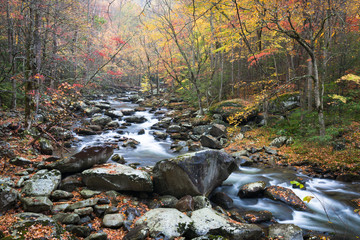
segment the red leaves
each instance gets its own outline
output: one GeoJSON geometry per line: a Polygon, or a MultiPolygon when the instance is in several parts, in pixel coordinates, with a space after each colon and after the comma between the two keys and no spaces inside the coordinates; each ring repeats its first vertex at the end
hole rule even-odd
{"type": "Polygon", "coordinates": [[[250,56],[247,61],[250,63],[249,66],[250,67],[258,63],[256,62],[259,61],[259,60],[264,58],[270,56],[276,52],[276,49],[264,49],[263,51],[257,54],[250,56]]]}

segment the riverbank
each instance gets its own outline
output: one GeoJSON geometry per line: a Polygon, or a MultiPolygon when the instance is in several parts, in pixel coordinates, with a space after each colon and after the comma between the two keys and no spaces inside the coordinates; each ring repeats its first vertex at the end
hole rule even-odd
{"type": "MultiPolygon", "coordinates": [[[[49,192],[49,197],[53,202],[52,207],[43,209],[41,212],[53,217],[57,214],[56,220],[62,222],[63,229],[68,229],[65,232],[64,239],[71,232],[75,234],[80,238],[85,237],[89,234],[97,232],[99,239],[103,239],[106,234],[108,239],[121,239],[126,235],[130,239],[135,239],[128,236],[136,233],[129,231],[135,228],[133,224],[147,212],[151,209],[164,208],[176,208],[184,212],[188,213],[189,221],[194,221],[192,212],[203,209],[207,204],[204,198],[192,198],[178,199],[174,197],[166,196],[162,196],[152,192],[149,184],[149,190],[143,189],[143,193],[129,193],[125,191],[113,192],[115,191],[94,191],[88,190],[79,179],[80,175],[75,175],[71,178],[65,178],[66,174],[62,177],[59,189],[66,192],[55,192],[61,196],[53,196],[53,190],[49,192]],[[117,226],[104,224],[104,216],[113,214],[117,222],[117,226]],[[73,189],[65,187],[71,185],[79,187],[73,189]],[[78,207],[68,207],[78,203],[78,207]],[[190,205],[192,201],[194,206],[190,205]]],[[[206,117],[200,118],[196,116],[196,111],[188,107],[182,102],[175,101],[176,99],[169,100],[163,99],[154,105],[153,101],[148,101],[152,104],[146,104],[142,101],[145,106],[149,107],[146,111],[160,112],[159,115],[167,113],[168,116],[163,116],[159,122],[154,126],[157,128],[163,128],[167,129],[166,133],[174,142],[174,151],[188,151],[190,146],[200,149],[199,142],[209,144],[209,141],[201,141],[201,135],[188,133],[196,131],[206,131],[205,125],[217,126],[211,134],[207,134],[206,140],[214,140],[214,136],[221,132],[212,144],[225,146],[229,144],[226,149],[229,153],[235,153],[244,148],[241,144],[248,140],[253,141],[246,144],[247,151],[248,156],[243,155],[239,157],[240,163],[243,163],[243,157],[247,157],[247,164],[252,163],[254,167],[259,164],[270,167],[285,166],[281,161],[283,160],[283,154],[278,152],[273,152],[274,149],[264,149],[263,146],[269,146],[269,143],[257,145],[256,136],[248,135],[250,132],[245,132],[243,140],[233,140],[227,136],[226,138],[221,134],[222,127],[215,125],[220,123],[220,121],[212,122],[212,118],[206,117]],[[166,106],[175,109],[182,109],[181,113],[174,111],[164,111],[158,108],[166,106]],[[164,118],[171,118],[174,124],[165,123],[164,118]],[[183,138],[186,138],[186,144],[191,143],[191,145],[183,145],[184,141],[183,138]],[[188,142],[190,135],[193,139],[188,142]],[[241,149],[237,148],[241,145],[241,149]]],[[[9,143],[15,153],[27,158],[32,162],[20,161],[15,165],[14,162],[6,164],[3,169],[2,176],[11,176],[8,185],[22,194],[24,186],[21,181],[26,181],[33,178],[35,174],[39,174],[37,168],[44,168],[44,164],[38,164],[45,159],[49,159],[49,155],[37,155],[29,154],[32,149],[26,143],[32,140],[21,138],[16,123],[14,126],[5,124],[5,133],[3,128],[5,143],[9,143]]],[[[223,205],[226,201],[226,197],[221,199],[219,203],[213,206],[218,212],[223,213],[217,221],[225,224],[222,230],[226,232],[226,228],[227,221],[234,221],[246,224],[254,223],[252,219],[244,220],[244,216],[225,210],[221,207],[216,207],[216,205],[223,205]],[[232,218],[227,220],[229,214],[232,218]],[[223,219],[227,219],[226,225],[223,219]]],[[[15,215],[22,212],[26,208],[29,210],[34,210],[31,204],[24,205],[24,201],[21,197],[21,203],[16,201],[11,204],[15,204],[1,219],[7,229],[2,229],[6,235],[12,231],[10,218],[14,219],[15,215]]],[[[50,230],[46,232],[44,226],[33,227],[27,234],[35,234],[40,232],[51,235],[50,230]]],[[[108,118],[98,132],[108,131],[107,129],[116,129],[123,124],[116,127],[110,128],[113,124],[107,125],[111,122],[108,118]]],[[[117,144],[126,140],[123,138],[117,138],[110,137],[106,142],[112,144],[117,144]]],[[[138,239],[145,239],[150,230],[137,228],[136,234],[142,233],[143,238],[138,239]]],[[[136,144],[133,140],[129,147],[136,151],[136,144]]],[[[84,126],[89,130],[99,129],[99,127],[91,127],[85,124],[84,126]]],[[[274,221],[267,213],[264,221],[274,221]]],[[[258,228],[255,228],[253,234],[259,234],[258,228]]],[[[92,116],[90,122],[95,123],[95,116],[92,116]]],[[[233,137],[238,136],[240,133],[232,132],[233,137]]],[[[102,107],[106,107],[107,103],[100,102],[102,107]]],[[[110,168],[109,174],[113,174],[114,169],[110,168]]],[[[31,215],[35,219],[43,216],[31,215]]],[[[104,169],[109,169],[110,165],[106,165],[104,169]]],[[[16,216],[26,219],[28,216],[16,216]]],[[[146,171],[152,174],[151,169],[146,171]]],[[[132,100],[137,102],[140,98],[132,100]]],[[[214,212],[208,212],[205,214],[211,214],[214,212]]],[[[296,234],[300,231],[296,228],[296,234]]],[[[183,227],[188,228],[186,223],[183,227]]],[[[255,220],[260,216],[257,214],[255,220]]],[[[118,98],[123,101],[125,98],[118,98]]],[[[16,122],[16,118],[11,120],[16,122]]],[[[103,158],[107,160],[108,156],[103,158]]],[[[288,231],[283,229],[282,232],[288,231]]],[[[228,233],[224,235],[229,236],[228,233]]],[[[124,147],[122,142],[121,146],[124,147]]]]}

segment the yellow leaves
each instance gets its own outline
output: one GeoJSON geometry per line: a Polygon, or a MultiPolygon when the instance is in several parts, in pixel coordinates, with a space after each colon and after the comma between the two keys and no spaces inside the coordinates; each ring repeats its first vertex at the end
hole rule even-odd
{"type": "Polygon", "coordinates": [[[346,103],[347,102],[347,98],[343,96],[335,94],[329,94],[328,96],[333,99],[336,100],[338,100],[342,102],[342,103],[346,103]]]}
{"type": "Polygon", "coordinates": [[[352,74],[348,74],[344,76],[343,76],[335,82],[338,83],[342,81],[351,81],[355,83],[360,85],[360,76],[359,76],[352,74]]]}

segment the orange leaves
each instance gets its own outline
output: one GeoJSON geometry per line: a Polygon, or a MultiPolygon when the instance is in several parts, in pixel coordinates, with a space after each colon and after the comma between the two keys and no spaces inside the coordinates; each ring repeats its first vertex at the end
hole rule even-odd
{"type": "Polygon", "coordinates": [[[250,67],[256,64],[257,64],[258,61],[266,57],[270,56],[276,52],[278,50],[274,49],[264,49],[264,50],[257,54],[250,56],[247,61],[250,63],[249,66],[250,67]]]}

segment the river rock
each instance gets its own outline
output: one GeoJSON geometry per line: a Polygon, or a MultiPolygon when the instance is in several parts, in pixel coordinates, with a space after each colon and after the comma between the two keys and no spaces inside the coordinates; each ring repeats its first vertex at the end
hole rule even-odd
{"type": "Polygon", "coordinates": [[[95,107],[97,107],[101,109],[110,109],[111,107],[109,103],[107,102],[96,102],[95,105],[95,107]]]}
{"type": "Polygon", "coordinates": [[[122,112],[123,111],[117,110],[109,110],[105,112],[105,116],[106,115],[112,118],[113,119],[120,119],[124,116],[122,112]]]}
{"type": "MultiPolygon", "coordinates": [[[[74,132],[78,134],[78,135],[82,135],[86,136],[95,135],[97,134],[94,130],[86,128],[77,128],[73,130],[75,131],[74,132]]],[[[92,125],[95,126],[99,126],[97,125],[92,125]]],[[[100,129],[101,131],[101,128],[99,125],[100,129]]]]}
{"type": "Polygon", "coordinates": [[[107,190],[126,191],[130,191],[151,192],[153,189],[153,185],[149,174],[145,172],[140,170],[136,170],[128,166],[123,165],[114,163],[115,164],[107,164],[99,166],[95,168],[89,169],[82,172],[83,180],[86,186],[92,189],[107,190]]]}
{"type": "Polygon", "coordinates": [[[26,211],[33,212],[37,213],[51,210],[53,205],[53,204],[48,197],[38,196],[36,197],[27,197],[21,198],[21,201],[23,205],[24,210],[26,211]]]}
{"type": "Polygon", "coordinates": [[[63,224],[78,224],[80,220],[80,216],[78,214],[74,213],[59,213],[55,215],[54,214],[53,219],[63,224]]]}
{"type": "Polygon", "coordinates": [[[124,120],[128,123],[143,123],[147,121],[145,117],[143,116],[129,116],[131,117],[126,117],[124,120]]]}
{"type": "Polygon", "coordinates": [[[85,114],[89,116],[91,116],[97,113],[100,113],[101,111],[101,109],[97,107],[88,107],[84,109],[85,114]]]}
{"type": "Polygon", "coordinates": [[[224,208],[225,209],[229,209],[233,208],[233,202],[232,198],[227,195],[226,193],[222,192],[217,192],[211,196],[210,200],[214,202],[216,204],[224,208]]]}
{"type": "Polygon", "coordinates": [[[65,158],[50,164],[46,167],[50,168],[54,168],[59,170],[63,173],[74,173],[82,171],[91,167],[96,164],[105,163],[110,157],[113,153],[113,147],[109,145],[104,145],[100,146],[85,147],[79,152],[68,158],[65,158]]]}
{"type": "Polygon", "coordinates": [[[303,240],[303,237],[301,228],[293,224],[274,224],[269,226],[269,232],[268,237],[275,239],[290,240],[303,240]]]}
{"type": "Polygon", "coordinates": [[[172,195],[177,197],[181,197],[187,195],[195,196],[200,195],[209,195],[212,190],[223,182],[237,167],[232,157],[224,152],[215,150],[206,150],[187,154],[171,159],[168,159],[157,162],[153,170],[154,191],[163,195],[172,195]]]}
{"type": "Polygon", "coordinates": [[[56,200],[65,199],[69,199],[74,197],[74,195],[70,192],[65,191],[61,190],[56,190],[51,193],[51,199],[55,200],[56,202],[56,200]]]}
{"type": "Polygon", "coordinates": [[[51,213],[54,214],[61,213],[59,212],[63,212],[71,205],[68,203],[65,203],[61,204],[53,205],[52,210],[51,208],[51,213]]]}
{"type": "Polygon", "coordinates": [[[124,219],[123,215],[121,214],[106,214],[103,219],[103,225],[104,227],[113,228],[119,228],[123,225],[124,219]]]}
{"type": "Polygon", "coordinates": [[[232,223],[225,218],[217,212],[212,209],[208,208],[204,208],[199,210],[194,211],[191,216],[191,220],[193,220],[193,224],[191,225],[189,235],[192,237],[197,237],[202,236],[207,234],[224,236],[229,239],[260,239],[262,235],[262,231],[260,227],[252,224],[238,224],[232,223]]]}
{"type": "Polygon", "coordinates": [[[219,141],[214,137],[210,135],[202,135],[200,139],[200,141],[203,147],[207,147],[213,149],[221,149],[222,147],[222,145],[220,141],[219,141]]]}
{"type": "Polygon", "coordinates": [[[218,124],[214,124],[211,128],[209,134],[217,138],[218,137],[226,136],[226,127],[224,125],[218,124]]]}
{"type": "Polygon", "coordinates": [[[21,157],[18,157],[14,158],[9,161],[10,163],[10,164],[18,166],[28,166],[32,164],[32,163],[33,162],[28,159],[21,157]]]}
{"type": "Polygon", "coordinates": [[[166,140],[166,139],[168,136],[168,134],[164,132],[159,131],[156,131],[152,132],[152,134],[156,140],[166,140]]]}
{"type": "Polygon", "coordinates": [[[167,130],[168,133],[180,133],[182,129],[181,130],[181,126],[177,125],[170,125],[167,130]]]}
{"type": "Polygon", "coordinates": [[[123,115],[128,116],[135,114],[135,110],[133,109],[122,109],[122,111],[123,115]]]}
{"type": "Polygon", "coordinates": [[[194,209],[197,210],[204,208],[212,208],[211,202],[210,201],[207,197],[200,195],[201,196],[197,196],[193,197],[194,203],[194,209]]]}
{"type": "Polygon", "coordinates": [[[74,213],[78,214],[80,216],[86,216],[91,215],[92,212],[93,214],[93,208],[91,207],[86,207],[82,208],[79,208],[74,210],[74,213]]]}
{"type": "Polygon", "coordinates": [[[304,202],[290,189],[279,186],[270,186],[265,189],[265,196],[271,199],[276,201],[280,201],[298,210],[306,211],[308,209],[304,202]]]}
{"type": "Polygon", "coordinates": [[[50,133],[58,140],[70,140],[74,136],[72,132],[71,131],[64,128],[55,126],[50,129],[50,133]]]}
{"type": "Polygon", "coordinates": [[[272,217],[272,213],[268,211],[264,210],[265,211],[246,211],[243,215],[244,220],[245,220],[249,223],[258,223],[271,221],[272,217]]]}
{"type": "Polygon", "coordinates": [[[61,190],[67,191],[70,192],[74,191],[77,188],[85,186],[81,180],[81,174],[75,174],[64,178],[60,183],[59,187],[57,187],[61,190]]]}
{"type": "Polygon", "coordinates": [[[240,189],[238,193],[238,196],[241,198],[252,198],[262,196],[264,192],[266,187],[266,183],[263,181],[258,181],[256,182],[250,183],[243,185],[240,189]]]}
{"type": "Polygon", "coordinates": [[[85,238],[85,240],[105,240],[109,239],[107,237],[107,233],[103,232],[96,232],[98,233],[94,233],[85,238]]]}
{"type": "Polygon", "coordinates": [[[146,239],[149,234],[149,229],[146,225],[142,224],[143,225],[138,225],[133,228],[125,235],[123,240],[141,240],[146,239]]]}
{"type": "Polygon", "coordinates": [[[162,208],[176,208],[176,205],[179,200],[175,197],[170,195],[165,195],[160,197],[159,196],[159,201],[162,208]]]}
{"type": "Polygon", "coordinates": [[[91,229],[87,226],[71,225],[67,225],[66,228],[66,230],[70,232],[76,236],[85,238],[90,235],[91,231],[91,229]]]}
{"type": "Polygon", "coordinates": [[[42,138],[39,140],[40,148],[40,153],[46,155],[52,155],[53,153],[54,148],[53,147],[48,139],[42,138]]]}
{"type": "Polygon", "coordinates": [[[193,127],[193,133],[196,135],[200,135],[207,134],[209,133],[211,128],[212,128],[212,125],[201,125],[193,127]]]}
{"type": "Polygon", "coordinates": [[[50,196],[51,192],[55,190],[58,186],[61,180],[61,175],[60,171],[56,170],[53,170],[49,171],[44,169],[39,171],[33,175],[31,179],[26,181],[24,186],[21,192],[23,194],[26,196],[50,196]]]}
{"type": "Polygon", "coordinates": [[[69,211],[74,211],[75,209],[79,209],[88,207],[92,207],[96,205],[98,203],[99,199],[98,198],[94,198],[92,199],[88,199],[76,202],[72,204],[68,207],[65,209],[69,211]]]}
{"type": "Polygon", "coordinates": [[[166,208],[158,208],[149,211],[143,215],[138,221],[137,219],[136,226],[142,225],[146,225],[149,229],[151,237],[156,237],[162,234],[165,238],[172,239],[180,236],[186,232],[189,228],[192,222],[190,218],[182,213],[176,209],[166,208]]]}
{"type": "Polygon", "coordinates": [[[193,196],[187,195],[178,200],[175,206],[176,209],[182,212],[191,211],[195,210],[194,209],[194,201],[192,197],[193,196]]]}
{"type": "Polygon", "coordinates": [[[104,115],[106,116],[99,114],[99,115],[97,114],[93,116],[91,120],[91,123],[97,125],[104,127],[109,123],[112,121],[111,117],[104,115]]]}
{"type": "Polygon", "coordinates": [[[0,189],[0,213],[3,213],[17,205],[16,204],[18,199],[18,195],[17,191],[13,189],[6,183],[2,181],[1,180],[0,189]]]}

